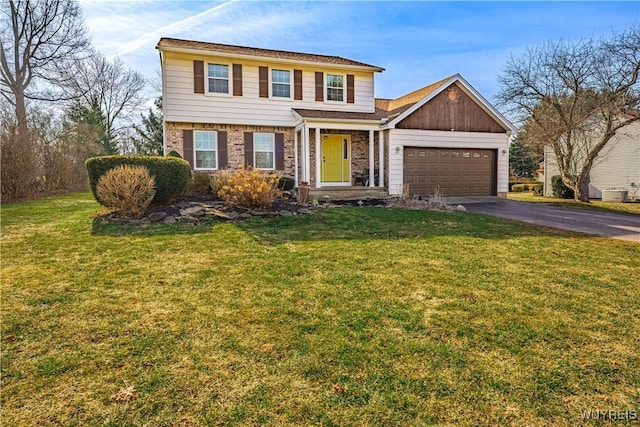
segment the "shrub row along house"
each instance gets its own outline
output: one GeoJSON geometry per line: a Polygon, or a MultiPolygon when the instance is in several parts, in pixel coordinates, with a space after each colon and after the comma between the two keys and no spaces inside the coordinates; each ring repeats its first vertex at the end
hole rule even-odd
{"type": "Polygon", "coordinates": [[[161,56],[165,139],[164,146],[165,153],[175,149],[190,163],[194,171],[212,172],[241,165],[270,170],[293,177],[296,185],[306,181],[313,190],[364,185],[392,194],[400,194],[404,191],[420,195],[432,194],[437,185],[445,195],[505,195],[508,189],[508,145],[513,126],[460,75],[454,75],[395,99],[374,99],[375,75],[384,68],[340,57],[282,51],[167,38],[161,38],[157,46],[161,56]]]}

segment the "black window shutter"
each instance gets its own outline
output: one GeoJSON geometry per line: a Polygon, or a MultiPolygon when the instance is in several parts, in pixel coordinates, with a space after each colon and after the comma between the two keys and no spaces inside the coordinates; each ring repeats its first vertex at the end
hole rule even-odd
{"type": "Polygon", "coordinates": [[[243,87],[242,64],[233,64],[232,68],[233,70],[233,96],[243,96],[243,87]]]}
{"type": "Polygon", "coordinates": [[[253,167],[253,132],[244,132],[244,147],[245,167],[253,167]]]}
{"type": "Polygon", "coordinates": [[[354,103],[355,101],[354,79],[354,75],[350,74],[347,74],[347,103],[354,103]]]}
{"type": "Polygon", "coordinates": [[[324,83],[323,81],[324,77],[323,72],[315,72],[315,100],[318,101],[324,101],[324,83]]]}
{"type": "Polygon", "coordinates": [[[278,170],[284,170],[284,133],[275,133],[275,168],[278,170]]]}
{"type": "Polygon", "coordinates": [[[262,98],[268,98],[269,96],[268,77],[268,67],[259,66],[259,96],[262,98]]]}
{"type": "Polygon", "coordinates": [[[183,130],[183,158],[188,161],[192,169],[194,169],[194,161],[193,138],[193,130],[183,130]]]}
{"type": "Polygon", "coordinates": [[[199,93],[204,94],[204,62],[199,60],[193,60],[194,78],[194,93],[199,93]]]}
{"type": "Polygon", "coordinates": [[[303,98],[302,74],[302,70],[294,70],[294,99],[297,100],[302,100],[303,98]]]}
{"type": "Polygon", "coordinates": [[[227,131],[217,131],[218,166],[218,170],[226,169],[228,165],[227,144],[227,131]]]}

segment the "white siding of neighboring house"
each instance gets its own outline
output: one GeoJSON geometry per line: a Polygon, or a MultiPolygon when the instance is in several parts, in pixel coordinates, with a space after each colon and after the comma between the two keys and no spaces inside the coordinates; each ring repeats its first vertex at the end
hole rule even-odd
{"type": "Polygon", "coordinates": [[[401,194],[403,187],[403,147],[423,147],[483,149],[497,149],[497,191],[499,195],[505,195],[508,190],[508,169],[509,159],[508,155],[509,135],[505,134],[472,132],[456,132],[401,129],[391,129],[389,137],[389,181],[388,186],[390,194],[401,194]]]}
{"type": "MultiPolygon", "coordinates": [[[[640,123],[636,122],[619,131],[612,139],[601,153],[596,163],[591,169],[589,198],[601,198],[603,190],[614,188],[623,188],[629,190],[631,194],[634,191],[630,184],[640,185],[640,123]]],[[[559,174],[554,151],[549,147],[545,147],[545,187],[544,192],[545,196],[552,196],[551,177],[559,174]]]]}
{"type": "MultiPolygon", "coordinates": [[[[294,126],[294,117],[290,109],[298,108],[341,111],[374,112],[374,73],[370,72],[337,68],[292,64],[279,64],[266,58],[264,62],[218,58],[214,56],[200,56],[171,52],[164,52],[163,98],[165,122],[186,122],[232,124],[264,126],[294,126]],[[203,60],[205,64],[205,87],[206,83],[207,62],[212,63],[228,64],[231,73],[231,64],[242,64],[243,96],[235,97],[231,95],[209,94],[195,94],[193,87],[193,60],[203,60]],[[297,101],[259,97],[258,66],[266,66],[279,69],[291,70],[291,91],[293,96],[293,69],[303,70],[303,101],[297,101]],[[354,74],[355,103],[315,102],[315,71],[339,74],[354,74]]],[[[345,101],[346,99],[346,79],[345,81],[345,101]]]]}

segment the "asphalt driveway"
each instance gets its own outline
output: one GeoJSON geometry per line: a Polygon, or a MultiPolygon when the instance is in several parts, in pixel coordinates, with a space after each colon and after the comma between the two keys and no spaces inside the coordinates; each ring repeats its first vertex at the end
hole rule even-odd
{"type": "Polygon", "coordinates": [[[571,209],[548,206],[538,204],[505,200],[464,204],[468,212],[480,213],[513,220],[582,233],[609,237],[617,239],[640,243],[640,215],[601,212],[575,209],[571,209]]]}

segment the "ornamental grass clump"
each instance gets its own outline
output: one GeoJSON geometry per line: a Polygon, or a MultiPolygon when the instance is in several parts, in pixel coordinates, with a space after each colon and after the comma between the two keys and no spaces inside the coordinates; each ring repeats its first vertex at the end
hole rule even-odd
{"type": "Polygon", "coordinates": [[[142,216],[151,203],[155,195],[155,179],[150,175],[148,167],[124,164],[113,168],[105,173],[99,180],[96,187],[96,191],[99,199],[103,205],[112,209],[120,216],[137,218],[142,216]]]}
{"type": "Polygon", "coordinates": [[[240,166],[238,170],[216,177],[216,184],[218,196],[224,200],[226,204],[251,209],[262,209],[269,208],[272,204],[275,198],[281,196],[282,192],[278,187],[279,181],[279,177],[275,174],[260,170],[254,169],[250,167],[245,169],[240,166]]]}

